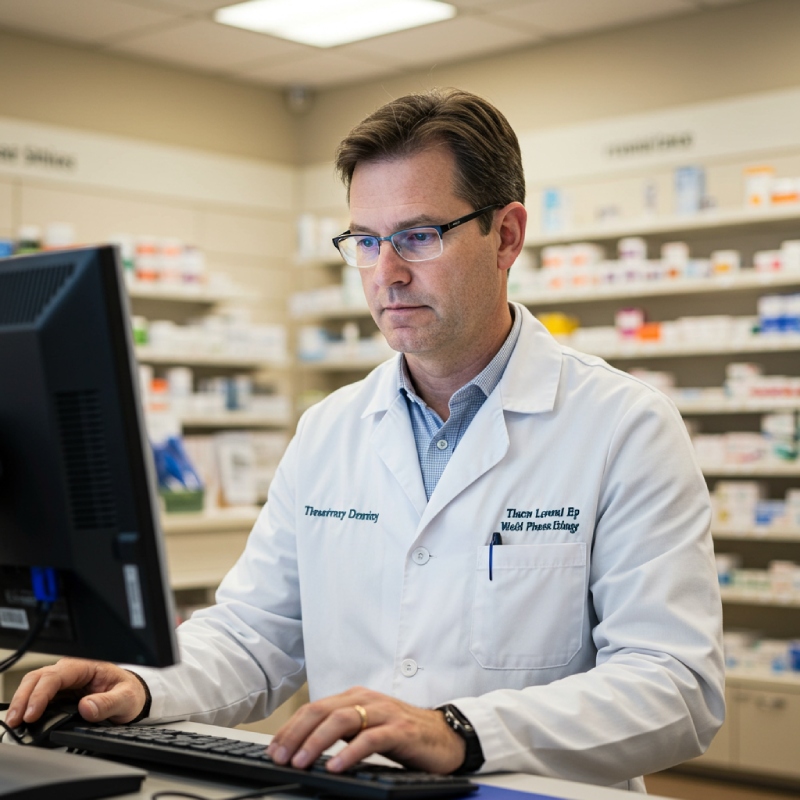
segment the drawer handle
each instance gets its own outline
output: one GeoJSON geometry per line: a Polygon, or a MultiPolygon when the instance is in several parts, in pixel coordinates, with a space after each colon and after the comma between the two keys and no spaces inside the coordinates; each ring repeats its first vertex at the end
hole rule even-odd
{"type": "Polygon", "coordinates": [[[787,704],[786,698],[781,697],[756,697],[756,707],[761,710],[769,711],[772,710],[781,710],[785,708],[787,704]]]}

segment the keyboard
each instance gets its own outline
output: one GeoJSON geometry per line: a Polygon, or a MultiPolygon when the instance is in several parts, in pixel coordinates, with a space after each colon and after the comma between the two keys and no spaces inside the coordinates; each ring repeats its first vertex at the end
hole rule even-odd
{"type": "Polygon", "coordinates": [[[104,727],[80,725],[71,728],[52,731],[49,737],[52,743],[96,754],[135,762],[143,766],[182,769],[230,777],[264,786],[279,784],[299,784],[304,788],[322,791],[326,795],[369,800],[414,800],[465,796],[477,790],[478,785],[461,776],[440,776],[384,765],[361,762],[342,774],[326,771],[325,764],[329,757],[323,756],[308,769],[277,765],[265,752],[265,746],[235,739],[201,734],[163,727],[135,726],[104,727]]]}

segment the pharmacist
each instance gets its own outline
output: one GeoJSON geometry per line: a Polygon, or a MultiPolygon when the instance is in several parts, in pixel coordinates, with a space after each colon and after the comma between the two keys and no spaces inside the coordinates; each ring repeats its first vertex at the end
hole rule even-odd
{"type": "Polygon", "coordinates": [[[267,716],[307,680],[312,701],[286,722],[269,749],[275,760],[305,766],[340,737],[350,742],[328,768],[340,770],[375,751],[430,772],[511,770],[644,790],[641,775],[701,754],[724,718],[721,607],[712,552],[708,495],[684,426],[673,404],[656,390],[594,358],[559,345],[523,306],[507,302],[507,277],[525,235],[524,182],[517,138],[500,112],[473,94],[453,91],[409,96],[389,103],[356,127],[340,146],[336,162],[349,191],[350,229],[335,241],[346,262],[359,267],[371,312],[390,345],[401,354],[312,408],[301,419],[243,555],[221,585],[215,606],[197,613],[178,630],[183,664],[163,671],[138,670],[152,697],[132,674],[110,665],[68,660],[26,676],[10,712],[32,720],[59,688],[80,687],[82,713],[90,719],[166,721],[187,718],[229,726],[267,716]]]}

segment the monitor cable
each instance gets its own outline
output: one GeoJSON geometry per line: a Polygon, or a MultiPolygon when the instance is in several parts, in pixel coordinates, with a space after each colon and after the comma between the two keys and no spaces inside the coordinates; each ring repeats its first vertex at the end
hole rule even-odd
{"type": "Polygon", "coordinates": [[[48,622],[52,608],[59,596],[58,583],[58,577],[55,569],[47,567],[31,567],[31,578],[33,594],[37,601],[37,615],[35,620],[29,628],[27,635],[17,650],[0,662],[0,673],[5,672],[17,663],[32,646],[48,622]]]}

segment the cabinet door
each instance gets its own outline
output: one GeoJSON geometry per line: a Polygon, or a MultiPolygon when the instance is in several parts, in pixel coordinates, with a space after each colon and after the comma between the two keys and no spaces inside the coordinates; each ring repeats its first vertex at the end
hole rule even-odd
{"type": "Polygon", "coordinates": [[[739,754],[737,766],[750,770],[800,778],[800,695],[756,690],[736,690],[735,699],[739,720],[739,754]]]}
{"type": "Polygon", "coordinates": [[[738,720],[735,712],[731,690],[726,690],[726,700],[727,712],[725,721],[712,742],[705,754],[692,760],[691,763],[712,767],[728,767],[734,765],[734,760],[732,744],[735,738],[738,720]]]}

